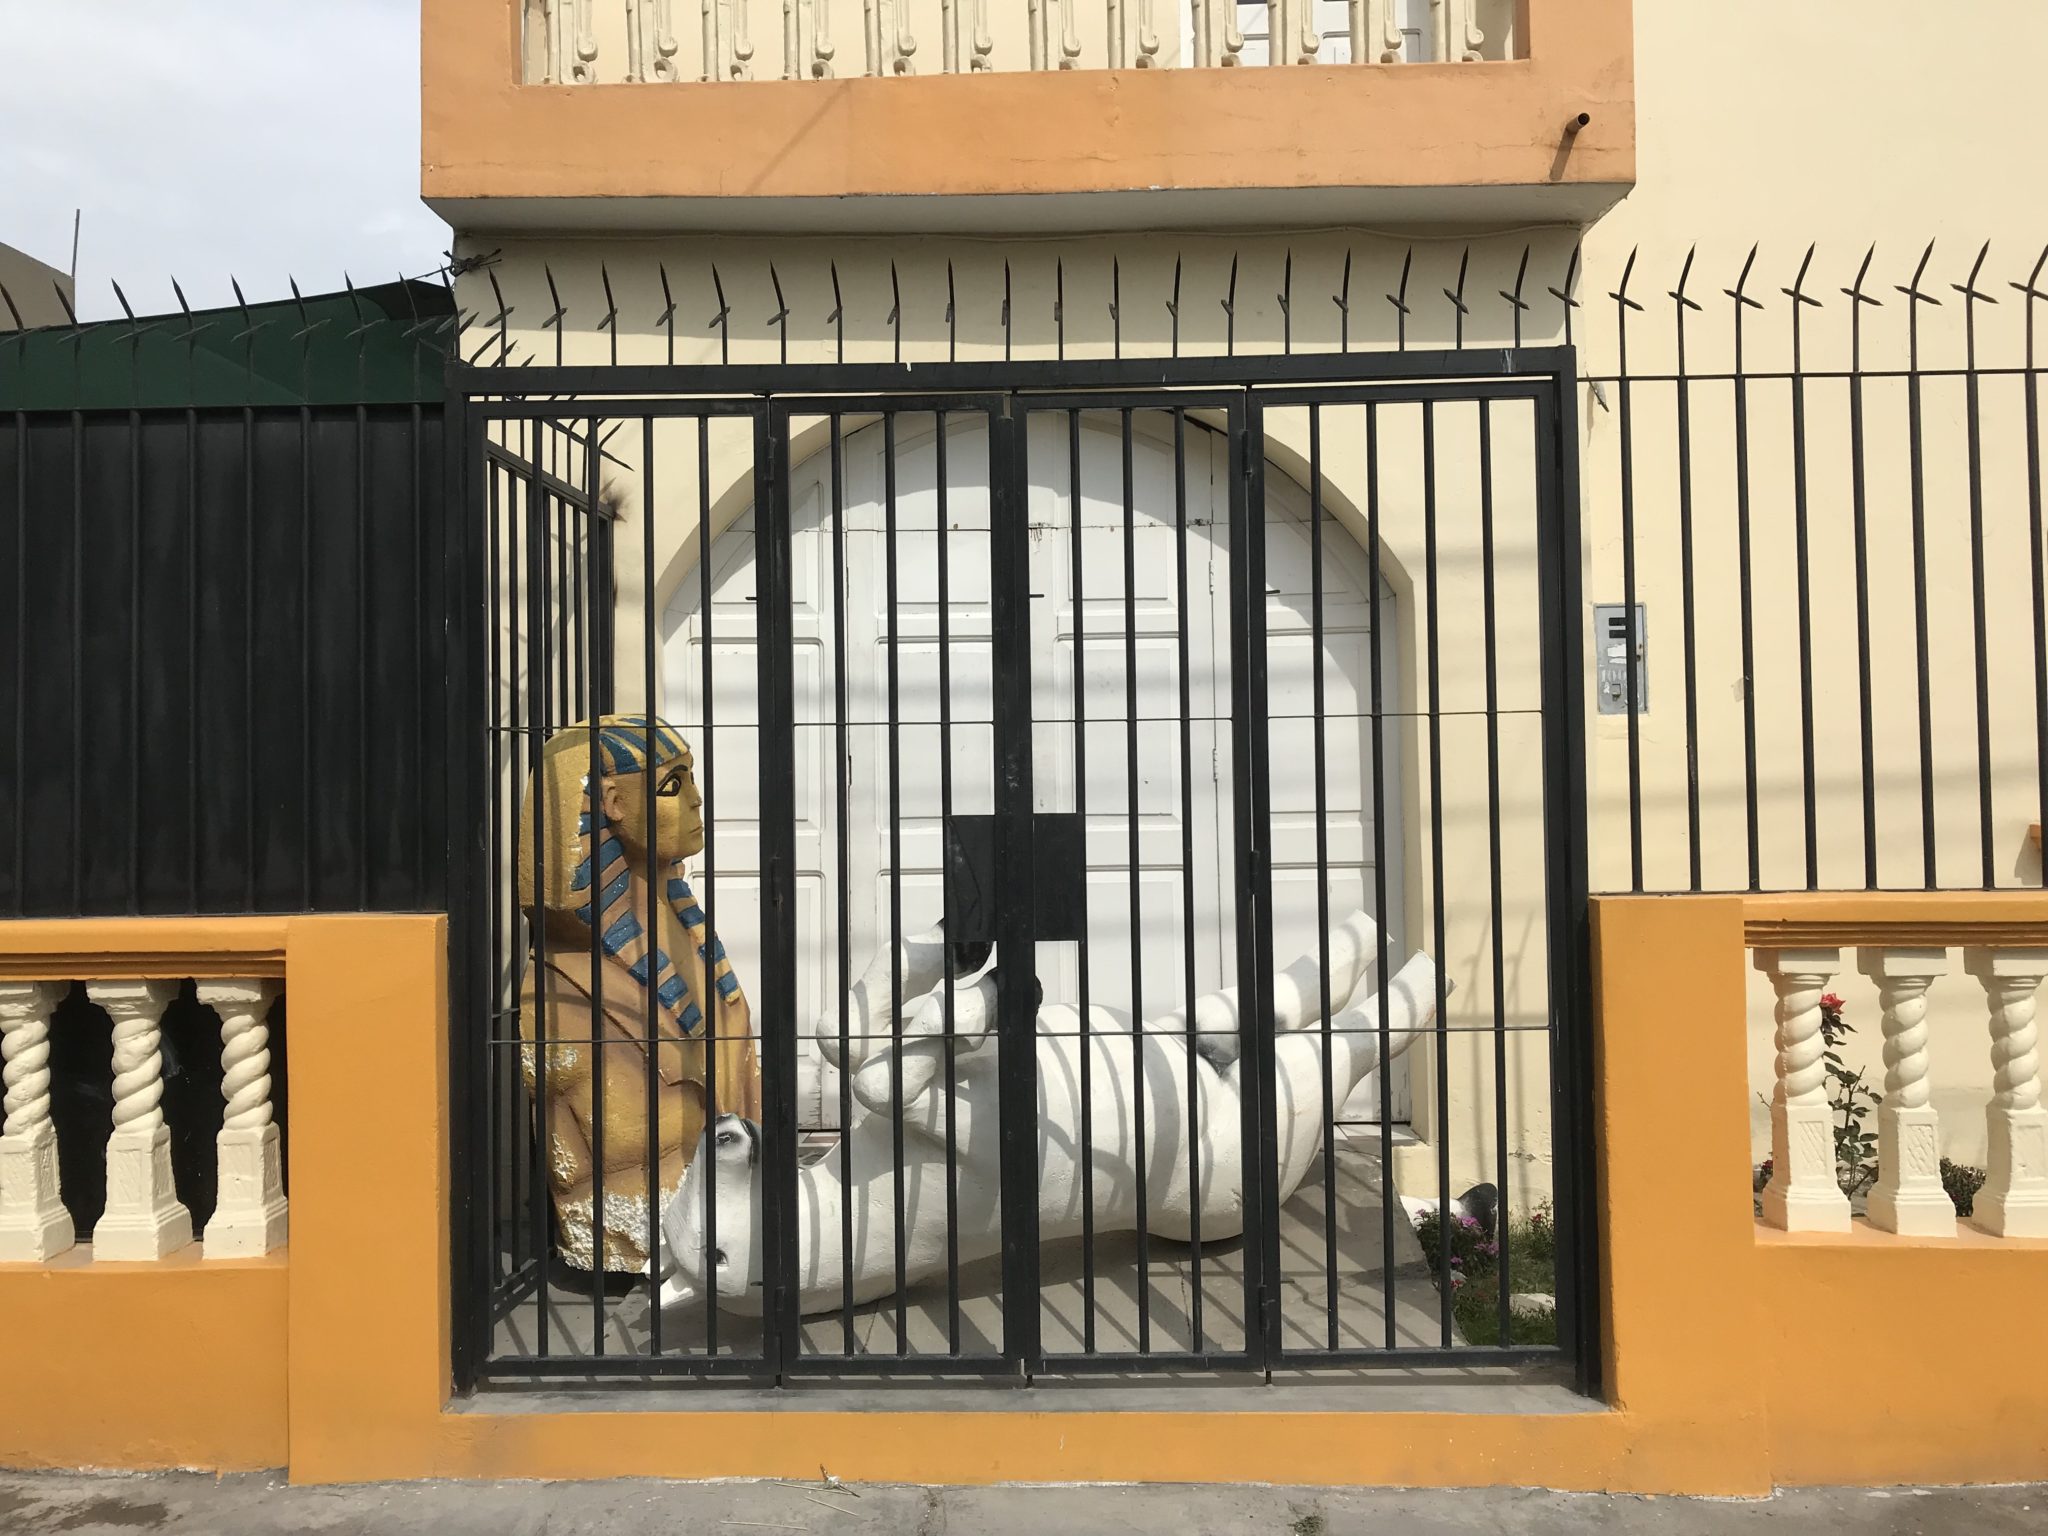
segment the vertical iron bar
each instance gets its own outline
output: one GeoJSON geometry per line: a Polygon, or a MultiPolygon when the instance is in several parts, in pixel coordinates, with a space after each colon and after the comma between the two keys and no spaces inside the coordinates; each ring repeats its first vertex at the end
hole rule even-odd
{"type": "MultiPolygon", "coordinates": [[[[1816,788],[1816,758],[1806,435],[1806,398],[1803,359],[1803,310],[1810,301],[1802,292],[1805,264],[1788,294],[1791,298],[1793,369],[1791,384],[1795,558],[1801,703],[1802,800],[1806,890],[1816,890],[1819,884],[1816,788]]],[[[1813,252],[1810,246],[1806,259],[1810,263],[1813,252]]]]}
{"type": "Polygon", "coordinates": [[[1981,872],[1982,884],[1987,890],[1996,887],[1993,811],[1985,553],[1980,377],[1977,366],[1975,319],[1975,269],[1968,285],[1963,288],[1966,344],[1966,406],[1969,502],[1969,525],[1972,571],[1972,609],[1981,872]]]}
{"type": "Polygon", "coordinates": [[[1181,781],[1183,946],[1183,979],[1187,1057],[1187,1130],[1190,1197],[1190,1349],[1197,1355],[1204,1353],[1200,1150],[1204,1141],[1200,1119],[1197,1016],[1195,879],[1190,610],[1185,410],[1177,407],[1173,413],[1175,469],[1175,504],[1181,781]]]}
{"type": "Polygon", "coordinates": [[[553,1048],[548,1031],[548,985],[545,883],[548,838],[544,759],[551,705],[553,627],[548,609],[550,544],[547,496],[533,478],[526,484],[526,507],[529,523],[527,742],[533,828],[533,907],[530,918],[534,991],[534,1061],[532,1165],[529,1175],[536,1271],[536,1353],[544,1359],[549,1353],[550,1275],[552,1256],[548,1239],[551,1202],[549,1174],[551,1130],[546,1110],[548,1073],[553,1048]]]}
{"type": "Polygon", "coordinates": [[[1864,304],[1875,302],[1862,293],[1862,282],[1875,248],[1865,257],[1854,287],[1843,291],[1851,298],[1850,439],[1858,676],[1863,861],[1865,889],[1876,890],[1879,881],[1876,825],[1874,725],[1867,525],[1867,468],[1864,444],[1865,382],[1862,366],[1861,321],[1864,304]]]}
{"type": "MultiPolygon", "coordinates": [[[[595,872],[602,862],[594,856],[606,839],[608,820],[604,805],[604,766],[600,757],[601,718],[593,712],[588,718],[586,795],[593,857],[590,939],[591,983],[591,1038],[588,1045],[591,1075],[592,1216],[593,1246],[591,1270],[592,1354],[605,1354],[605,1265],[607,1230],[605,1211],[606,1052],[608,1032],[604,1003],[603,901],[595,872]]],[[[599,462],[599,421],[590,419],[585,456],[586,503],[580,520],[570,526],[584,532],[578,543],[587,566],[577,572],[588,581],[589,612],[593,617],[599,608],[599,565],[595,557],[599,462]]],[[[578,677],[589,676],[591,702],[595,702],[599,660],[588,622],[579,622],[576,633],[579,653],[575,663],[578,677]]],[[[583,592],[579,581],[577,603],[582,608],[583,592]]]]}
{"type": "Polygon", "coordinates": [[[797,1016],[795,873],[795,744],[789,422],[785,413],[757,411],[754,417],[755,504],[768,509],[765,520],[757,518],[757,651],[761,730],[760,771],[763,975],[760,1013],[766,1060],[763,1064],[768,1130],[764,1190],[774,1196],[763,1205],[764,1273],[771,1293],[764,1298],[764,1355],[780,1382],[796,1361],[800,1346],[799,1237],[795,1185],[798,1157],[795,1020],[797,1016]]]}
{"type": "MultiPolygon", "coordinates": [[[[706,1100],[703,1149],[711,1145],[720,1111],[717,1072],[719,997],[714,974],[716,835],[714,620],[709,416],[697,417],[698,563],[700,618],[700,700],[702,711],[703,770],[700,787],[705,837],[701,905],[705,915],[705,997],[699,1001],[704,1015],[706,1100]]],[[[718,1355],[720,1303],[715,1258],[718,1248],[718,1206],[709,1177],[703,1181],[705,1245],[708,1272],[705,1356],[718,1355]]],[[[757,586],[756,637],[767,620],[771,601],[764,564],[762,501],[757,492],[755,526],[757,586]]],[[[766,693],[759,718],[759,759],[764,780],[778,735],[774,720],[767,712],[766,693]]],[[[772,955],[765,923],[767,811],[763,798],[763,955],[772,955]]],[[[757,484],[762,468],[757,431],[756,454],[757,484]]],[[[765,1034],[769,1018],[764,999],[762,1017],[765,1034]]],[[[771,1286],[781,1277],[763,1274],[771,1286]]]]}
{"type": "Polygon", "coordinates": [[[1268,1377],[1281,1352],[1281,1320],[1278,1292],[1282,1271],[1279,1227],[1276,1041],[1273,997],[1275,972],[1271,870],[1272,823],[1269,766],[1270,736],[1268,608],[1266,574],[1269,521],[1265,471],[1265,421],[1262,401],[1255,395],[1247,402],[1246,507],[1248,554],[1245,593],[1249,636],[1247,677],[1249,775],[1255,836],[1250,897],[1258,918],[1254,925],[1255,965],[1250,1006],[1240,1010],[1251,1026],[1256,1090],[1258,1196],[1247,1207],[1259,1216],[1247,1229],[1259,1233],[1259,1269],[1265,1301],[1259,1356],[1268,1377]]]}
{"type": "MultiPolygon", "coordinates": [[[[1446,954],[1446,913],[1443,881],[1442,750],[1443,717],[1441,703],[1435,424],[1434,401],[1422,402],[1425,565],[1427,714],[1429,719],[1430,859],[1434,956],[1446,954]]],[[[1437,968],[1434,1026],[1436,1049],[1434,1134],[1437,1146],[1440,1319],[1442,1345],[1449,1348],[1453,1339],[1450,1273],[1450,1217],[1449,1046],[1442,967],[1437,968]]]]}
{"type": "MultiPolygon", "coordinates": [[[[643,664],[643,715],[647,729],[649,768],[642,776],[647,850],[646,975],[641,1001],[647,1150],[647,1242],[644,1250],[649,1259],[649,1354],[658,1358],[663,1354],[660,1294],[660,1219],[665,1202],[659,1112],[657,969],[655,957],[661,950],[656,790],[658,776],[653,767],[655,749],[660,740],[655,635],[658,619],[654,549],[656,493],[656,438],[654,417],[642,417],[641,519],[643,664]]],[[[716,1000],[715,983],[708,989],[716,1000]]]]}
{"type": "Polygon", "coordinates": [[[1742,667],[1742,687],[1748,888],[1753,891],[1761,888],[1755,689],[1755,658],[1753,612],[1750,501],[1748,398],[1748,380],[1744,364],[1744,309],[1756,303],[1743,297],[1738,283],[1734,313],[1734,413],[1737,507],[1738,571],[1742,667]]]}
{"type": "MultiPolygon", "coordinates": [[[[524,777],[521,772],[522,738],[531,726],[531,669],[522,676],[520,646],[522,631],[530,632],[529,616],[522,605],[520,528],[522,479],[531,474],[527,424],[520,424],[520,458],[526,474],[505,476],[506,552],[503,573],[507,627],[504,639],[506,696],[502,705],[494,700],[489,716],[495,724],[502,706],[509,727],[503,774],[509,780],[508,815],[503,838],[513,860],[518,859],[519,831],[524,804],[524,777]]],[[[524,984],[531,946],[517,941],[524,937],[518,900],[518,882],[506,881],[504,894],[493,898],[505,904],[505,944],[493,952],[493,963],[504,970],[509,1026],[503,1035],[512,1065],[507,1075],[512,1228],[507,1259],[508,1271],[517,1272],[524,1268],[520,1223],[527,1210],[527,1192],[522,1186],[526,1160],[521,1154],[518,1127],[527,1125],[529,1146],[534,1138],[538,1105],[528,1105],[521,1060],[524,984]]],[[[444,453],[452,460],[456,455],[444,432],[444,453]]],[[[495,569],[490,577],[495,587],[500,577],[495,569]]]]}
{"type": "MultiPolygon", "coordinates": [[[[941,829],[952,824],[952,761],[951,757],[949,583],[947,412],[936,411],[935,468],[936,487],[937,573],[941,829]]],[[[957,1056],[955,988],[950,948],[942,969],[942,1000],[945,1047],[945,1115],[948,1351],[955,1356],[960,1353],[960,1311],[957,1153],[957,1056]]],[[[949,942],[953,933],[951,860],[945,860],[941,869],[942,930],[949,942]]]]}
{"type": "Polygon", "coordinates": [[[1687,365],[1686,315],[1700,306],[1684,296],[1685,276],[1690,274],[1691,253],[1675,298],[1678,503],[1685,707],[1685,738],[1687,785],[1688,891],[1699,892],[1703,884],[1701,816],[1700,812],[1696,606],[1694,584],[1694,561],[1691,388],[1687,365]]]}
{"type": "Polygon", "coordinates": [[[883,411],[885,601],[887,614],[886,677],[886,728],[888,748],[888,839],[890,859],[890,891],[889,902],[891,949],[890,1087],[895,1334],[896,1354],[907,1355],[907,1228],[902,1050],[902,891],[899,644],[901,623],[898,588],[896,413],[885,404],[883,411]]]}
{"type": "MultiPolygon", "coordinates": [[[[1618,292],[1612,296],[1617,300],[1620,519],[1623,569],[1624,657],[1629,814],[1630,890],[1640,894],[1644,888],[1638,636],[1636,625],[1637,595],[1635,552],[1635,508],[1633,466],[1632,381],[1628,364],[1628,317],[1631,309],[1641,308],[1625,294],[1635,257],[1632,252],[1618,292]]],[[[1432,705],[1432,739],[1442,726],[1432,705]]],[[[1441,1222],[1448,1240],[1448,1217],[1441,1222]]],[[[1433,478],[1433,462],[1426,470],[1433,478]]],[[[1430,611],[1434,621],[1434,597],[1430,611]]]]}
{"type": "Polygon", "coordinates": [[[1395,1213],[1397,1206],[1392,1174],[1392,1129],[1391,1044],[1389,983],[1393,957],[1387,899],[1385,819],[1385,750],[1381,619],[1382,551],[1379,530],[1379,464],[1377,403],[1368,401],[1365,407],[1366,491],[1367,540],[1370,571],[1368,606],[1369,683],[1374,855],[1374,912],[1377,959],[1376,989],[1379,1062],[1379,1135],[1384,1344],[1389,1351],[1396,1347],[1395,1213]]]}
{"type": "Polygon", "coordinates": [[[1935,817],[1932,718],[1932,686],[1929,659],[1924,445],[1922,430],[1923,403],[1919,353],[1918,320],[1920,300],[1917,272],[1908,298],[1909,365],[1908,372],[1908,412],[1911,531],[1913,562],[1920,793],[1922,825],[1923,880],[1928,890],[1938,887],[1937,827],[1935,817]]]}
{"type": "Polygon", "coordinates": [[[1322,1052],[1320,1080],[1323,1133],[1324,1276],[1327,1346],[1333,1353],[1339,1346],[1336,1202],[1336,1110],[1332,1063],[1333,1030],[1330,982],[1324,642],[1324,578],[1321,405],[1308,405],[1311,536],[1311,674],[1320,1020],[1322,1052]]]}
{"type": "MultiPolygon", "coordinates": [[[[355,646],[357,715],[356,772],[358,791],[358,833],[362,852],[358,857],[358,905],[366,911],[370,908],[371,795],[369,789],[370,740],[370,673],[371,625],[368,469],[368,420],[366,406],[356,405],[354,425],[355,493],[355,576],[357,605],[355,646]]],[[[196,418],[188,411],[188,456],[195,447],[196,418]]],[[[195,557],[188,590],[197,591],[195,530],[195,557]]],[[[196,515],[196,484],[191,488],[196,515]]],[[[196,640],[193,663],[196,674],[196,640]]]]}
{"type": "MultiPolygon", "coordinates": [[[[141,640],[143,573],[144,562],[142,492],[142,427],[140,411],[128,412],[129,470],[129,658],[127,690],[129,740],[139,749],[142,733],[141,640]]],[[[128,910],[139,910],[142,809],[142,751],[134,750],[130,754],[128,796],[128,910]]],[[[82,822],[75,818],[73,850],[74,882],[83,863],[82,822]]],[[[74,672],[74,685],[81,701],[93,692],[82,670],[74,672]]],[[[81,518],[84,505],[82,479],[74,479],[74,505],[81,518]]],[[[74,453],[82,453],[82,425],[74,438],[74,453]]],[[[81,669],[84,655],[82,643],[78,652],[81,669]]],[[[79,614],[74,612],[74,625],[82,624],[79,614]]],[[[83,459],[74,461],[82,472],[83,459]]]]}
{"type": "MultiPolygon", "coordinates": [[[[850,791],[849,692],[847,672],[847,606],[843,418],[836,411],[830,418],[835,701],[836,870],[838,879],[837,952],[839,1060],[839,1159],[841,1189],[851,1188],[852,1077],[850,980],[851,958],[849,903],[851,899],[849,800],[850,791]]],[[[850,1359],[855,1353],[852,1202],[842,1199],[840,1229],[842,1283],[841,1314],[843,1354],[850,1359]]]]}
{"type": "Polygon", "coordinates": [[[510,1250],[501,1255],[499,1178],[513,1160],[514,1105],[499,1103],[500,1063],[506,1055],[499,1041],[500,1024],[509,1015],[498,982],[508,920],[499,892],[504,888],[504,824],[496,809],[504,772],[504,733],[497,728],[501,683],[502,588],[500,562],[501,487],[505,474],[489,461],[474,467],[486,475],[486,570],[489,589],[487,683],[489,703],[482,723],[487,730],[490,816],[486,863],[490,909],[488,931],[492,984],[483,1029],[486,1060],[485,1113],[490,1121],[484,1141],[490,1160],[485,1173],[491,1237],[490,1274],[495,1281],[500,1257],[511,1260],[510,1250]]]}
{"type": "Polygon", "coordinates": [[[1504,954],[1497,628],[1495,590],[1492,401],[1478,401],[1482,596],[1488,800],[1490,918],[1493,1004],[1495,1129],[1497,1203],[1492,1236],[1497,1250],[1498,1298],[1498,1343],[1511,1344],[1511,1282],[1507,1075],[1508,1068],[1504,954]]]}
{"type": "Polygon", "coordinates": [[[1132,1104],[1135,1156],[1138,1351],[1142,1356],[1150,1350],[1149,1267],[1147,1220],[1148,1192],[1145,1099],[1141,873],[1141,838],[1138,799],[1140,788],[1138,761],[1139,719],[1135,584],[1135,500],[1133,480],[1132,410],[1126,406],[1120,413],[1121,478],[1123,506],[1124,604],[1127,788],[1126,819],[1131,937],[1130,960],[1133,1081],[1132,1104]]]}
{"type": "Polygon", "coordinates": [[[2034,286],[2048,260],[2046,249],[2025,287],[2025,417],[2027,441],[2029,517],[2038,791],[2037,806],[2048,820],[2048,545],[2044,545],[2039,374],[2036,367],[2036,312],[2033,304],[2044,296],[2034,286]]]}
{"type": "MultiPolygon", "coordinates": [[[[1080,412],[1070,409],[1067,413],[1069,467],[1071,578],[1074,629],[1073,712],[1076,812],[1082,831],[1085,889],[1087,833],[1085,606],[1080,412]]],[[[1083,1353],[1095,1353],[1095,1243],[1093,1198],[1092,1027],[1088,930],[1084,921],[1077,947],[1077,973],[1080,1025],[1081,1166],[1083,1270],[1083,1353]]]]}
{"type": "Polygon", "coordinates": [[[300,405],[300,446],[299,591],[298,595],[300,683],[300,822],[301,892],[304,908],[313,910],[314,832],[314,703],[312,655],[313,529],[312,416],[310,406],[300,405]]]}
{"type": "MultiPolygon", "coordinates": [[[[199,663],[199,602],[186,604],[185,657],[188,701],[194,720],[187,738],[187,817],[188,895],[192,910],[200,910],[200,756],[196,723],[200,718],[202,681],[199,663]]],[[[199,468],[198,421],[196,409],[188,406],[185,412],[185,567],[186,591],[196,595],[199,591],[199,468]]],[[[367,730],[358,746],[361,781],[367,785],[367,730]]],[[[362,860],[360,877],[364,908],[368,906],[369,859],[362,860]]],[[[359,630],[359,646],[367,652],[367,628],[359,630]]],[[[367,830],[367,791],[364,793],[364,822],[367,830]]],[[[359,688],[367,692],[367,682],[359,679],[359,688]]],[[[364,537],[359,518],[358,541],[364,537]]],[[[359,599],[367,611],[367,595],[359,599]]],[[[363,665],[363,679],[369,669],[363,665]]]]}

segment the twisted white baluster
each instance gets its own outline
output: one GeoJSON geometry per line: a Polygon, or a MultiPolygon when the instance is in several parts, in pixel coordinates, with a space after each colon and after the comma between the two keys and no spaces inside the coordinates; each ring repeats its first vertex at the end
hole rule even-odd
{"type": "Polygon", "coordinates": [[[1987,1108],[1988,1153],[1986,1182],[1975,1199],[1972,1221],[1997,1235],[2048,1237],[2048,1110],[2042,1103],[2036,994],[2048,972],[2048,949],[1977,949],[1965,951],[1965,967],[1985,988],[1992,1044],[1993,1096],[1987,1108]]]}
{"type": "Polygon", "coordinates": [[[993,70],[992,56],[994,40],[989,22],[988,0],[971,0],[971,55],[970,72],[989,72],[993,70]]]}
{"type": "Polygon", "coordinates": [[[108,1201],[92,1237],[96,1259],[156,1260],[189,1243],[192,1236],[190,1213],[177,1199],[169,1155],[169,1132],[162,1115],[161,1017],[178,990],[172,981],[88,982],[88,994],[113,1020],[113,1129],[106,1148],[108,1201]]]}
{"type": "Polygon", "coordinates": [[[1878,983],[1884,1036],[1885,1094],[1879,1113],[1879,1177],[1868,1198],[1870,1222],[1881,1229],[1919,1236],[1953,1236],[1957,1216],[1939,1176],[1941,1134],[1938,1115],[1929,1102],[1929,1041],[1926,994],[1933,981],[1948,972],[1947,950],[1924,948],[1866,948],[1859,953],[1860,969],[1878,983]]]}
{"type": "Polygon", "coordinates": [[[575,11],[575,62],[572,67],[572,78],[575,83],[592,83],[595,79],[595,63],[599,54],[599,46],[591,13],[591,0],[573,0],[575,11]]]}
{"type": "Polygon", "coordinates": [[[728,71],[731,78],[737,80],[749,80],[753,78],[752,60],[754,56],[754,46],[751,40],[749,8],[751,0],[731,0],[731,60],[728,71]]]}
{"type": "Polygon", "coordinates": [[[1821,1034],[1821,998],[1839,965],[1839,949],[1757,951],[1755,966],[1770,976],[1777,995],[1777,1080],[1772,1103],[1773,1174],[1763,1196],[1764,1218],[1788,1230],[1848,1230],[1850,1209],[1837,1181],[1831,1109],[1826,1089],[1825,1043],[1821,1034]]]}
{"type": "Polygon", "coordinates": [[[203,1237],[206,1258],[259,1256],[283,1244],[289,1215],[282,1185],[280,1138],[273,1121],[269,1017],[279,991],[277,982],[257,979],[202,980],[196,985],[199,1000],[220,1015],[222,1045],[224,1120],[216,1141],[219,1199],[203,1237]]]}
{"type": "Polygon", "coordinates": [[[673,0],[653,0],[654,9],[655,51],[652,72],[657,80],[675,82],[679,73],[675,58],[679,51],[679,40],[674,32],[673,0]]]}
{"type": "Polygon", "coordinates": [[[61,984],[26,982],[0,983],[0,1081],[4,1081],[4,1134],[0,1134],[0,1262],[41,1263],[74,1245],[72,1222],[61,1200],[55,1134],[50,1118],[49,1021],[66,988],[61,984]]]}

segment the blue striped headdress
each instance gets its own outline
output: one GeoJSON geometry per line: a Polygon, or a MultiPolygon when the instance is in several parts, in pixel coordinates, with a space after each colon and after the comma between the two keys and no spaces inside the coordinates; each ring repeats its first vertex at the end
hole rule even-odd
{"type": "MultiPolygon", "coordinates": [[[[647,899],[634,899],[634,875],[649,872],[635,863],[609,825],[598,831],[591,783],[586,769],[578,828],[580,860],[571,873],[570,891],[582,900],[574,915],[598,931],[600,946],[644,987],[652,976],[656,1003],[682,1036],[695,1036],[703,1030],[704,1013],[683,974],[664,950],[651,943],[642,919],[647,899]]],[[[677,762],[689,766],[688,749],[671,725],[647,716],[608,716],[597,722],[598,758],[605,775],[619,777],[658,772],[677,762]]],[[[666,899],[724,1000],[733,1001],[741,990],[722,945],[708,929],[704,912],[684,877],[680,858],[653,868],[659,899],[666,899]]],[[[565,749],[589,751],[589,737],[579,731],[565,749]]]]}

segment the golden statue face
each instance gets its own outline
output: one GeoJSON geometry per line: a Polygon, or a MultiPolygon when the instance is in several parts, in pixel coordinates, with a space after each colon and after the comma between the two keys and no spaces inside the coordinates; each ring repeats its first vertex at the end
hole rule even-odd
{"type": "Polygon", "coordinates": [[[652,853],[659,864],[693,855],[704,847],[702,798],[693,776],[694,758],[686,742],[682,744],[681,755],[641,773],[605,776],[602,781],[604,817],[636,860],[645,861],[650,850],[647,777],[654,776],[652,853]]]}

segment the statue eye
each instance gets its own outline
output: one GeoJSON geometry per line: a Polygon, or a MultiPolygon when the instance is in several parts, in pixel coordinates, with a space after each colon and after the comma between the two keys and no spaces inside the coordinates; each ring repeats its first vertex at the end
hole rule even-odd
{"type": "Polygon", "coordinates": [[[657,794],[664,797],[674,797],[680,794],[683,781],[683,774],[679,771],[675,771],[661,781],[657,789],[657,794]]]}
{"type": "Polygon", "coordinates": [[[728,1265],[728,1257],[726,1252],[722,1247],[715,1250],[714,1258],[716,1267],[723,1268],[728,1265]]]}

